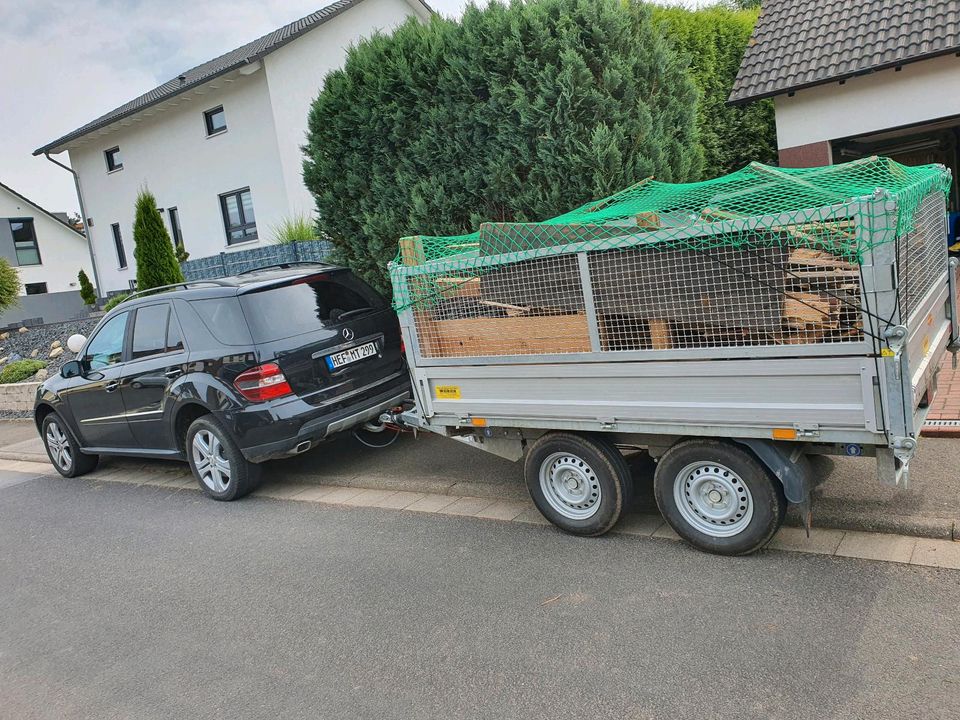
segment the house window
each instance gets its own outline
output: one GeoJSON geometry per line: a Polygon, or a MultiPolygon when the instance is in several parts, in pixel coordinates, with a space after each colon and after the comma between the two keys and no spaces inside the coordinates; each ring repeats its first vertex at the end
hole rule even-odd
{"type": "Polygon", "coordinates": [[[41,264],[41,260],[34,228],[34,223],[32,219],[27,218],[23,219],[11,219],[9,222],[16,254],[17,264],[21,266],[36,265],[41,264]]]}
{"type": "Polygon", "coordinates": [[[105,159],[108,172],[112,172],[123,168],[123,164],[121,159],[119,146],[105,151],[105,159]]]}
{"type": "Polygon", "coordinates": [[[127,267],[127,262],[119,223],[113,223],[111,227],[118,263],[118,269],[124,269],[127,267]]]}
{"type": "Polygon", "coordinates": [[[24,287],[26,295],[33,295],[46,294],[48,291],[46,282],[41,282],[37,283],[26,283],[24,287]]]}
{"type": "Polygon", "coordinates": [[[183,241],[179,218],[179,213],[176,207],[168,208],[168,214],[173,244],[175,248],[183,245],[183,241]]]}
{"type": "Polygon", "coordinates": [[[224,107],[220,106],[204,112],[204,116],[207,135],[210,136],[226,131],[227,127],[225,119],[224,107]]]}
{"type": "Polygon", "coordinates": [[[221,195],[220,199],[222,212],[228,245],[254,240],[258,237],[251,194],[249,188],[246,188],[221,195]]]}

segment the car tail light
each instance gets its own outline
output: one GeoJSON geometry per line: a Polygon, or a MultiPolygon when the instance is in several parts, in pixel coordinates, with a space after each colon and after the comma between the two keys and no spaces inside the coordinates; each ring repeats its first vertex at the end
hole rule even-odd
{"type": "Polygon", "coordinates": [[[234,380],[234,385],[245,398],[254,402],[260,402],[277,398],[292,394],[292,390],[279,366],[274,363],[266,363],[243,372],[234,380]]]}

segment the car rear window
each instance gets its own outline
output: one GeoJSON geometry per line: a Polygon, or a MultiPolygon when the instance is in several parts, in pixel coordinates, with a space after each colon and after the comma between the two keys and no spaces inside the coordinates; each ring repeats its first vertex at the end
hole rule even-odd
{"type": "Polygon", "coordinates": [[[290,284],[259,291],[240,296],[241,304],[255,342],[268,342],[313,331],[319,328],[340,323],[386,307],[386,301],[368,285],[348,272],[340,272],[333,274],[324,274],[308,277],[290,284]]]}

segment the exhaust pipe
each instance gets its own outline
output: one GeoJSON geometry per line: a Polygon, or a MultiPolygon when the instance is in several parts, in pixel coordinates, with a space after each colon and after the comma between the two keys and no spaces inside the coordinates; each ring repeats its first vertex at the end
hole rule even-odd
{"type": "Polygon", "coordinates": [[[298,444],[294,449],[294,454],[300,454],[310,449],[311,445],[311,441],[307,440],[309,441],[304,441],[298,444]]]}

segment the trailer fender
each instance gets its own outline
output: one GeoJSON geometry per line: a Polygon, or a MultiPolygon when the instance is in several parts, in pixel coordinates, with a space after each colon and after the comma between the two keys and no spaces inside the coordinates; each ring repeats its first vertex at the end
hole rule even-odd
{"type": "Polygon", "coordinates": [[[813,485],[810,464],[801,447],[790,443],[782,443],[750,438],[737,438],[736,442],[747,446],[781,483],[786,497],[790,503],[799,504],[808,502],[813,485]]]}

